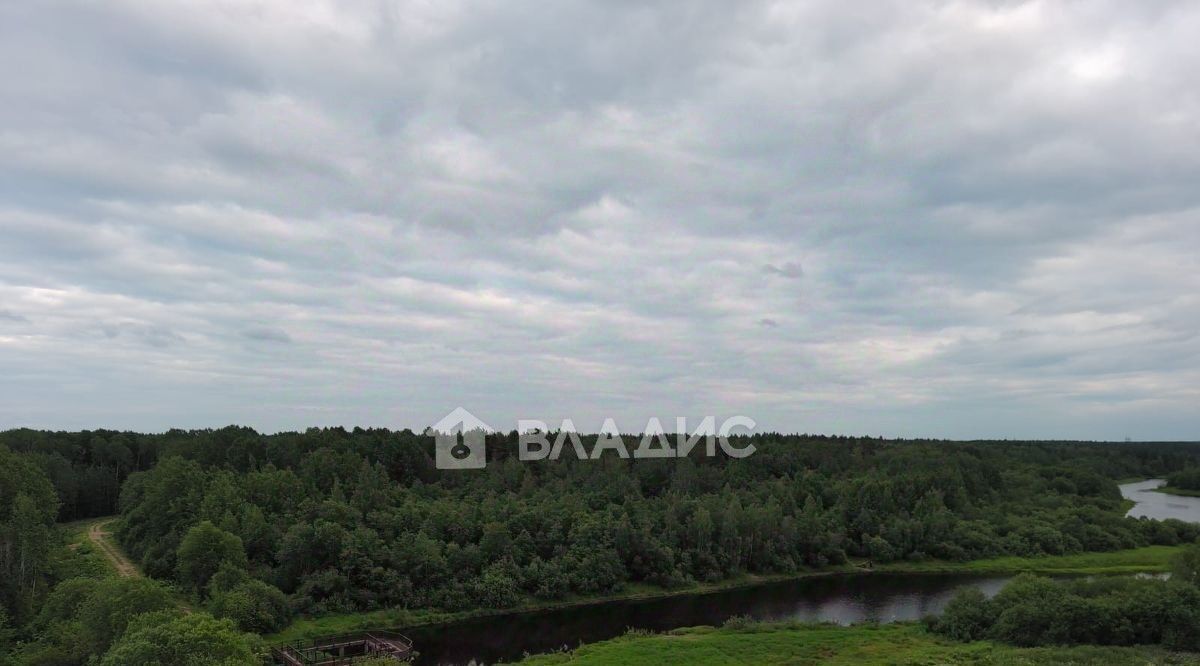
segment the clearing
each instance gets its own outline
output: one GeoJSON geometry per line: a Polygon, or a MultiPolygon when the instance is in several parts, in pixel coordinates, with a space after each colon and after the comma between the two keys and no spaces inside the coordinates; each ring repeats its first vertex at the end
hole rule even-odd
{"type": "Polygon", "coordinates": [[[87,531],[87,537],[107,559],[119,576],[124,577],[141,577],[142,573],[137,567],[124,553],[112,539],[112,533],[104,529],[116,519],[109,517],[97,520],[89,525],[87,531]]]}

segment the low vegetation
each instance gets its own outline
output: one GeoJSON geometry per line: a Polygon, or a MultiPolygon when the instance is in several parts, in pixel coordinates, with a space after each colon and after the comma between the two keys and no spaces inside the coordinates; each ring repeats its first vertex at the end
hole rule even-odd
{"type": "Polygon", "coordinates": [[[521,661],[522,666],[660,666],[667,664],[769,665],[773,664],[884,665],[1060,666],[1074,664],[1096,666],[1137,666],[1196,663],[1200,655],[1179,654],[1157,647],[1122,648],[1104,647],[1019,648],[990,641],[958,642],[933,633],[916,624],[840,627],[828,625],[750,624],[720,627],[695,627],[662,634],[631,633],[619,638],[580,647],[575,651],[534,656],[521,661]]]}
{"type": "Polygon", "coordinates": [[[255,663],[263,653],[259,637],[240,632],[232,621],[215,619],[206,613],[191,613],[181,609],[174,593],[160,583],[145,578],[108,576],[99,578],[77,577],[61,581],[44,599],[39,612],[26,629],[26,634],[37,639],[22,646],[19,663],[32,666],[83,664],[100,654],[102,664],[210,664],[217,663],[246,664],[255,663]],[[221,660],[205,661],[204,656],[228,654],[233,661],[221,660]]]}
{"type": "Polygon", "coordinates": [[[1128,646],[1139,645],[1159,645],[1172,650],[1200,651],[1200,590],[1192,585],[1175,581],[1128,577],[1107,577],[1070,580],[1054,580],[1023,574],[1015,579],[993,598],[988,599],[976,589],[963,589],[949,604],[942,615],[929,623],[933,630],[950,638],[963,641],[989,639],[1022,646],[1043,646],[1081,644],[1128,646]]]}
{"type": "Polygon", "coordinates": [[[1069,555],[1030,557],[1000,557],[956,562],[931,560],[926,561],[894,563],[880,566],[878,570],[889,571],[968,573],[1016,573],[1027,572],[1045,574],[1081,574],[1096,575],[1138,573],[1167,572],[1171,570],[1174,558],[1182,552],[1183,546],[1164,546],[1160,545],[1110,552],[1077,553],[1069,555]]]}
{"type": "Polygon", "coordinates": [[[1200,491],[1174,487],[1170,486],[1163,486],[1155,489],[1156,492],[1160,492],[1166,494],[1188,497],[1200,497],[1200,491]]]}

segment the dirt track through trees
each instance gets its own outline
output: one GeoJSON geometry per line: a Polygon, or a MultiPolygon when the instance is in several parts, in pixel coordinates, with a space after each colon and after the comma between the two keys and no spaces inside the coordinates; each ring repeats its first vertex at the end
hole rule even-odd
{"type": "Polygon", "coordinates": [[[114,521],[110,518],[100,520],[90,525],[87,533],[89,538],[106,558],[121,577],[139,577],[143,574],[128,558],[112,539],[112,533],[103,529],[114,521]]]}

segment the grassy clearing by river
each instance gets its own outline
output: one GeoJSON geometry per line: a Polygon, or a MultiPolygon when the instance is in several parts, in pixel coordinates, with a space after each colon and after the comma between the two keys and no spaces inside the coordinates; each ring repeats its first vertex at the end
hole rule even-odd
{"type": "MultiPolygon", "coordinates": [[[[695,594],[838,573],[871,573],[858,567],[846,566],[792,575],[772,576],[745,576],[713,584],[699,583],[679,588],[668,589],[642,584],[627,585],[621,592],[610,595],[574,598],[559,602],[543,602],[533,601],[516,608],[451,613],[429,610],[392,609],[362,613],[338,614],[297,620],[281,632],[265,637],[274,644],[377,628],[399,628],[452,621],[491,614],[549,609],[619,600],[646,599],[683,594],[695,594]]],[[[1005,573],[1028,572],[1048,574],[1114,574],[1168,571],[1171,557],[1179,551],[1180,547],[1153,546],[1133,550],[1033,558],[1006,557],[964,562],[927,561],[923,562],[900,562],[877,566],[873,571],[892,573],[1005,573]]]]}
{"type": "Polygon", "coordinates": [[[1046,557],[1002,557],[962,562],[933,561],[892,563],[878,566],[876,570],[885,571],[914,572],[1007,573],[1028,572],[1046,574],[1087,574],[1096,575],[1170,571],[1170,560],[1181,550],[1182,546],[1149,546],[1136,549],[1109,552],[1087,553],[1046,557]]]}
{"type": "Polygon", "coordinates": [[[1161,487],[1154,489],[1154,492],[1158,492],[1166,494],[1190,497],[1200,497],[1200,491],[1173,487],[1169,486],[1161,486],[1161,487]]]}
{"type": "Polygon", "coordinates": [[[987,642],[957,643],[932,634],[915,624],[869,625],[842,628],[828,625],[756,624],[743,628],[692,627],[663,634],[633,634],[581,647],[572,652],[534,656],[519,662],[524,666],[553,666],[569,664],[573,666],[704,664],[853,664],[902,665],[962,664],[1001,666],[1090,664],[1099,665],[1196,664],[1200,655],[1172,653],[1156,648],[1124,648],[1085,646],[1062,648],[1019,648],[987,642]]]}

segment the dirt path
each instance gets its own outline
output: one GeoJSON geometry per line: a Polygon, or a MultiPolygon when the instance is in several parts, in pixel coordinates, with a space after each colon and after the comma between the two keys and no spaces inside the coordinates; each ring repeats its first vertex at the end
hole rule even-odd
{"type": "MultiPolygon", "coordinates": [[[[135,578],[143,577],[143,573],[126,555],[112,537],[112,533],[105,528],[116,519],[111,517],[98,520],[88,526],[87,537],[104,556],[120,577],[135,578]]],[[[175,601],[182,612],[186,614],[192,613],[192,608],[184,598],[178,597],[175,601]]]]}
{"type": "Polygon", "coordinates": [[[104,529],[115,519],[109,518],[100,520],[90,525],[87,532],[88,537],[102,553],[121,577],[141,577],[142,573],[127,557],[119,547],[112,539],[112,533],[104,529]]]}

